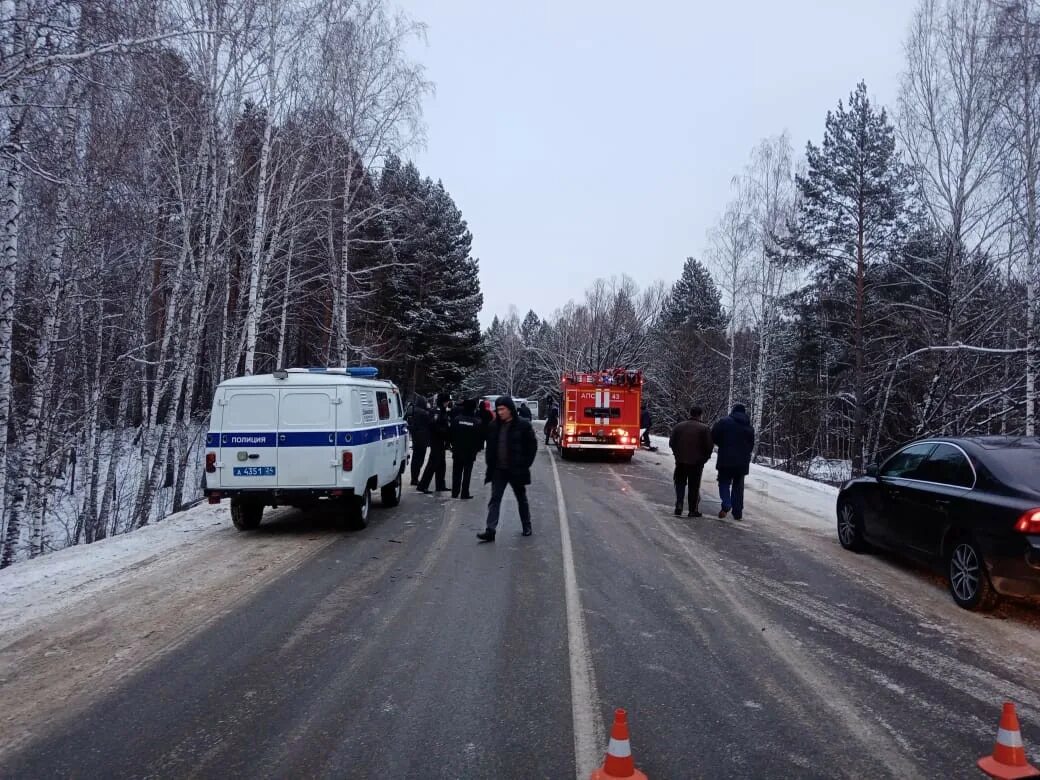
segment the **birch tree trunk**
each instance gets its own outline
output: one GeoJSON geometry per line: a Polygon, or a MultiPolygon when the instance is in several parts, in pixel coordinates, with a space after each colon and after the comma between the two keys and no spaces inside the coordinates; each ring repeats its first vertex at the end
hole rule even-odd
{"type": "MultiPolygon", "coordinates": [[[[4,162],[2,204],[3,231],[0,249],[0,509],[5,519],[2,551],[0,555],[0,569],[14,563],[21,533],[19,526],[8,518],[6,482],[8,469],[8,440],[12,395],[13,328],[16,299],[16,282],[19,259],[19,246],[22,212],[24,177],[24,156],[23,133],[26,113],[22,80],[16,78],[0,92],[0,109],[3,125],[0,129],[4,134],[0,155],[4,162]]],[[[10,21],[11,40],[3,42],[12,57],[20,56],[26,48],[24,24],[27,14],[25,0],[14,0],[12,17],[10,21]]]]}

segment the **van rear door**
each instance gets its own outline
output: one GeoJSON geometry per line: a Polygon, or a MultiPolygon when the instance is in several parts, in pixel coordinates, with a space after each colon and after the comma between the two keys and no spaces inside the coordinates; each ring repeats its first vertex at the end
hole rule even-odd
{"type": "Polygon", "coordinates": [[[302,387],[280,389],[278,444],[278,483],[280,487],[332,487],[336,485],[337,471],[335,438],[337,401],[335,388],[302,387]]]}
{"type": "Polygon", "coordinates": [[[278,482],[277,470],[278,448],[277,443],[278,389],[244,387],[225,389],[219,442],[220,452],[218,459],[222,465],[219,478],[221,488],[264,488],[276,486],[278,482]]]}

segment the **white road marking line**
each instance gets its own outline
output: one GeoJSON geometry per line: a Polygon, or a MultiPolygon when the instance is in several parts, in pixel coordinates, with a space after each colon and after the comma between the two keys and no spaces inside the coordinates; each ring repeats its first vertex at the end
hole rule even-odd
{"type": "Polygon", "coordinates": [[[599,716],[599,706],[594,673],[577,583],[567,512],[555,456],[549,450],[557,498],[557,508],[561,533],[566,603],[574,743],[577,780],[585,780],[599,765],[600,756],[605,740],[605,730],[599,716]]]}

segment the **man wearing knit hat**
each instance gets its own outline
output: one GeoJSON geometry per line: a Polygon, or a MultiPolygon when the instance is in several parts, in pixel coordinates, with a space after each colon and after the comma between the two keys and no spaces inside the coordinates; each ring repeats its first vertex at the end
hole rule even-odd
{"type": "Polygon", "coordinates": [[[755,434],[744,406],[738,403],[734,405],[729,415],[717,421],[711,430],[712,441],[718,448],[716,463],[721,503],[719,518],[724,518],[732,508],[734,520],[741,520],[743,513],[744,478],[749,472],[755,440],[755,434]]]}
{"type": "Polygon", "coordinates": [[[530,422],[518,416],[514,401],[509,395],[498,398],[495,403],[495,418],[489,426],[486,447],[486,470],[485,483],[492,483],[492,494],[488,506],[487,529],[476,536],[483,542],[494,542],[498,525],[501,502],[507,486],[511,487],[518,503],[523,536],[532,536],[532,530],[530,510],[526,494],[526,486],[532,482],[530,470],[537,452],[537,440],[530,422]]]}

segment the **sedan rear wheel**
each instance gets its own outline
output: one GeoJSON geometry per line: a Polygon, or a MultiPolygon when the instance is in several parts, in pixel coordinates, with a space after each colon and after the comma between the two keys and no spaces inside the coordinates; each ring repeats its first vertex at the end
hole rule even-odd
{"type": "Polygon", "coordinates": [[[954,541],[948,560],[948,573],[950,590],[954,600],[961,607],[969,610],[988,611],[996,606],[999,596],[993,588],[985,571],[984,560],[978,545],[971,539],[965,538],[954,541]]]}

